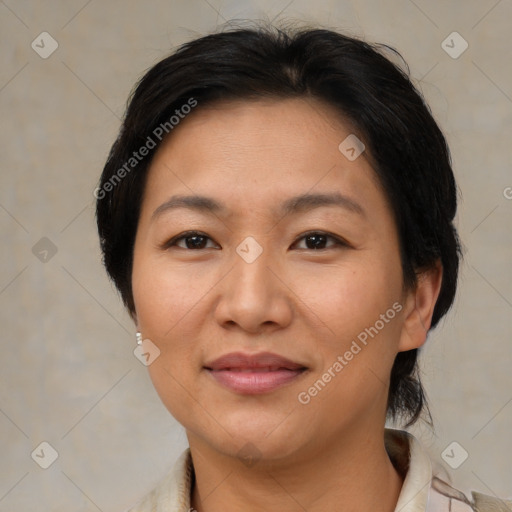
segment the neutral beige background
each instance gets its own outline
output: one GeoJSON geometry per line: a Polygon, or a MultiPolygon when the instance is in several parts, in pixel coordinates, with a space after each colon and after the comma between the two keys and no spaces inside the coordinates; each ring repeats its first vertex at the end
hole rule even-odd
{"type": "Polygon", "coordinates": [[[134,329],[101,266],[93,213],[93,191],[110,145],[114,140],[130,89],[143,72],[180,43],[211,31],[229,18],[298,18],[396,46],[403,54],[450,142],[461,196],[458,226],[467,251],[456,306],[440,328],[432,333],[423,357],[424,376],[436,425],[435,435],[425,428],[415,428],[435,460],[446,466],[440,454],[454,440],[470,454],[457,470],[449,470],[456,486],[512,498],[512,374],[511,363],[512,307],[512,199],[511,144],[512,122],[512,4],[510,0],[447,1],[408,0],[378,1],[304,0],[244,1],[200,0],[147,1],[51,0],[47,2],[0,0],[0,105],[2,110],[0,165],[0,223],[2,239],[0,278],[0,307],[2,338],[0,371],[0,511],[119,511],[129,506],[161,478],[187,443],[183,432],[161,404],[150,383],[145,367],[134,357],[134,329]],[[58,451],[58,459],[45,471],[35,463],[30,454],[44,440],[58,451]],[[48,31],[60,46],[48,59],[42,59],[30,46],[42,31],[48,31]],[[457,60],[450,57],[440,45],[451,32],[458,31],[470,46],[457,60]],[[42,263],[31,249],[44,236],[57,247],[57,253],[42,263]]]}

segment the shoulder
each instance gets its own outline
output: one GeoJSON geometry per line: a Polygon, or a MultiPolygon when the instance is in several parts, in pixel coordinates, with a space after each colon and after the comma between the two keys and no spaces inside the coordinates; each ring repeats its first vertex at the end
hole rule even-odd
{"type": "MultiPolygon", "coordinates": [[[[473,491],[471,501],[466,495],[435,475],[432,479],[431,490],[431,500],[432,504],[444,502],[448,507],[446,510],[453,512],[462,512],[466,511],[471,512],[512,512],[512,501],[505,500],[473,491]]],[[[437,507],[432,507],[432,512],[445,509],[437,507]]]]}
{"type": "Polygon", "coordinates": [[[385,434],[386,448],[390,457],[398,472],[402,474],[404,481],[395,512],[512,512],[512,502],[473,491],[470,498],[461,491],[453,487],[432,468],[432,462],[419,441],[409,433],[400,430],[386,429],[385,434]]]}

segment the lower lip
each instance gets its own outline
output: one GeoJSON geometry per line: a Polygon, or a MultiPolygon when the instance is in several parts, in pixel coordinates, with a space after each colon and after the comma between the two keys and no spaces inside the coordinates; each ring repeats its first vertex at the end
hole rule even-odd
{"type": "Polygon", "coordinates": [[[260,394],[273,391],[293,381],[303,374],[305,370],[301,369],[297,370],[281,370],[262,372],[246,372],[227,370],[214,370],[206,369],[217,382],[231,390],[243,394],[260,394]]]}

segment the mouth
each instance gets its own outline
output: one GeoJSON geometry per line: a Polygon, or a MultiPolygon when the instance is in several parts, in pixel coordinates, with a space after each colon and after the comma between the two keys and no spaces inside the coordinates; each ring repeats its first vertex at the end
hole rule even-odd
{"type": "Polygon", "coordinates": [[[204,368],[218,384],[240,394],[259,394],[271,392],[299,378],[308,369],[304,365],[292,361],[276,354],[266,352],[257,354],[230,353],[206,364],[204,368]]]}

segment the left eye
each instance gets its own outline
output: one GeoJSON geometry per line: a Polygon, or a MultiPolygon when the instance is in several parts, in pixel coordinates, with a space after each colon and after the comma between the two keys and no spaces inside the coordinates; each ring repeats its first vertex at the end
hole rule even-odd
{"type": "Polygon", "coordinates": [[[334,246],[348,246],[345,242],[338,238],[332,235],[326,233],[320,232],[311,232],[306,234],[301,237],[294,243],[292,247],[299,245],[302,245],[298,243],[304,240],[303,247],[295,247],[301,249],[307,249],[318,250],[327,249],[334,246]],[[332,241],[332,245],[327,247],[328,241],[332,241]]]}

